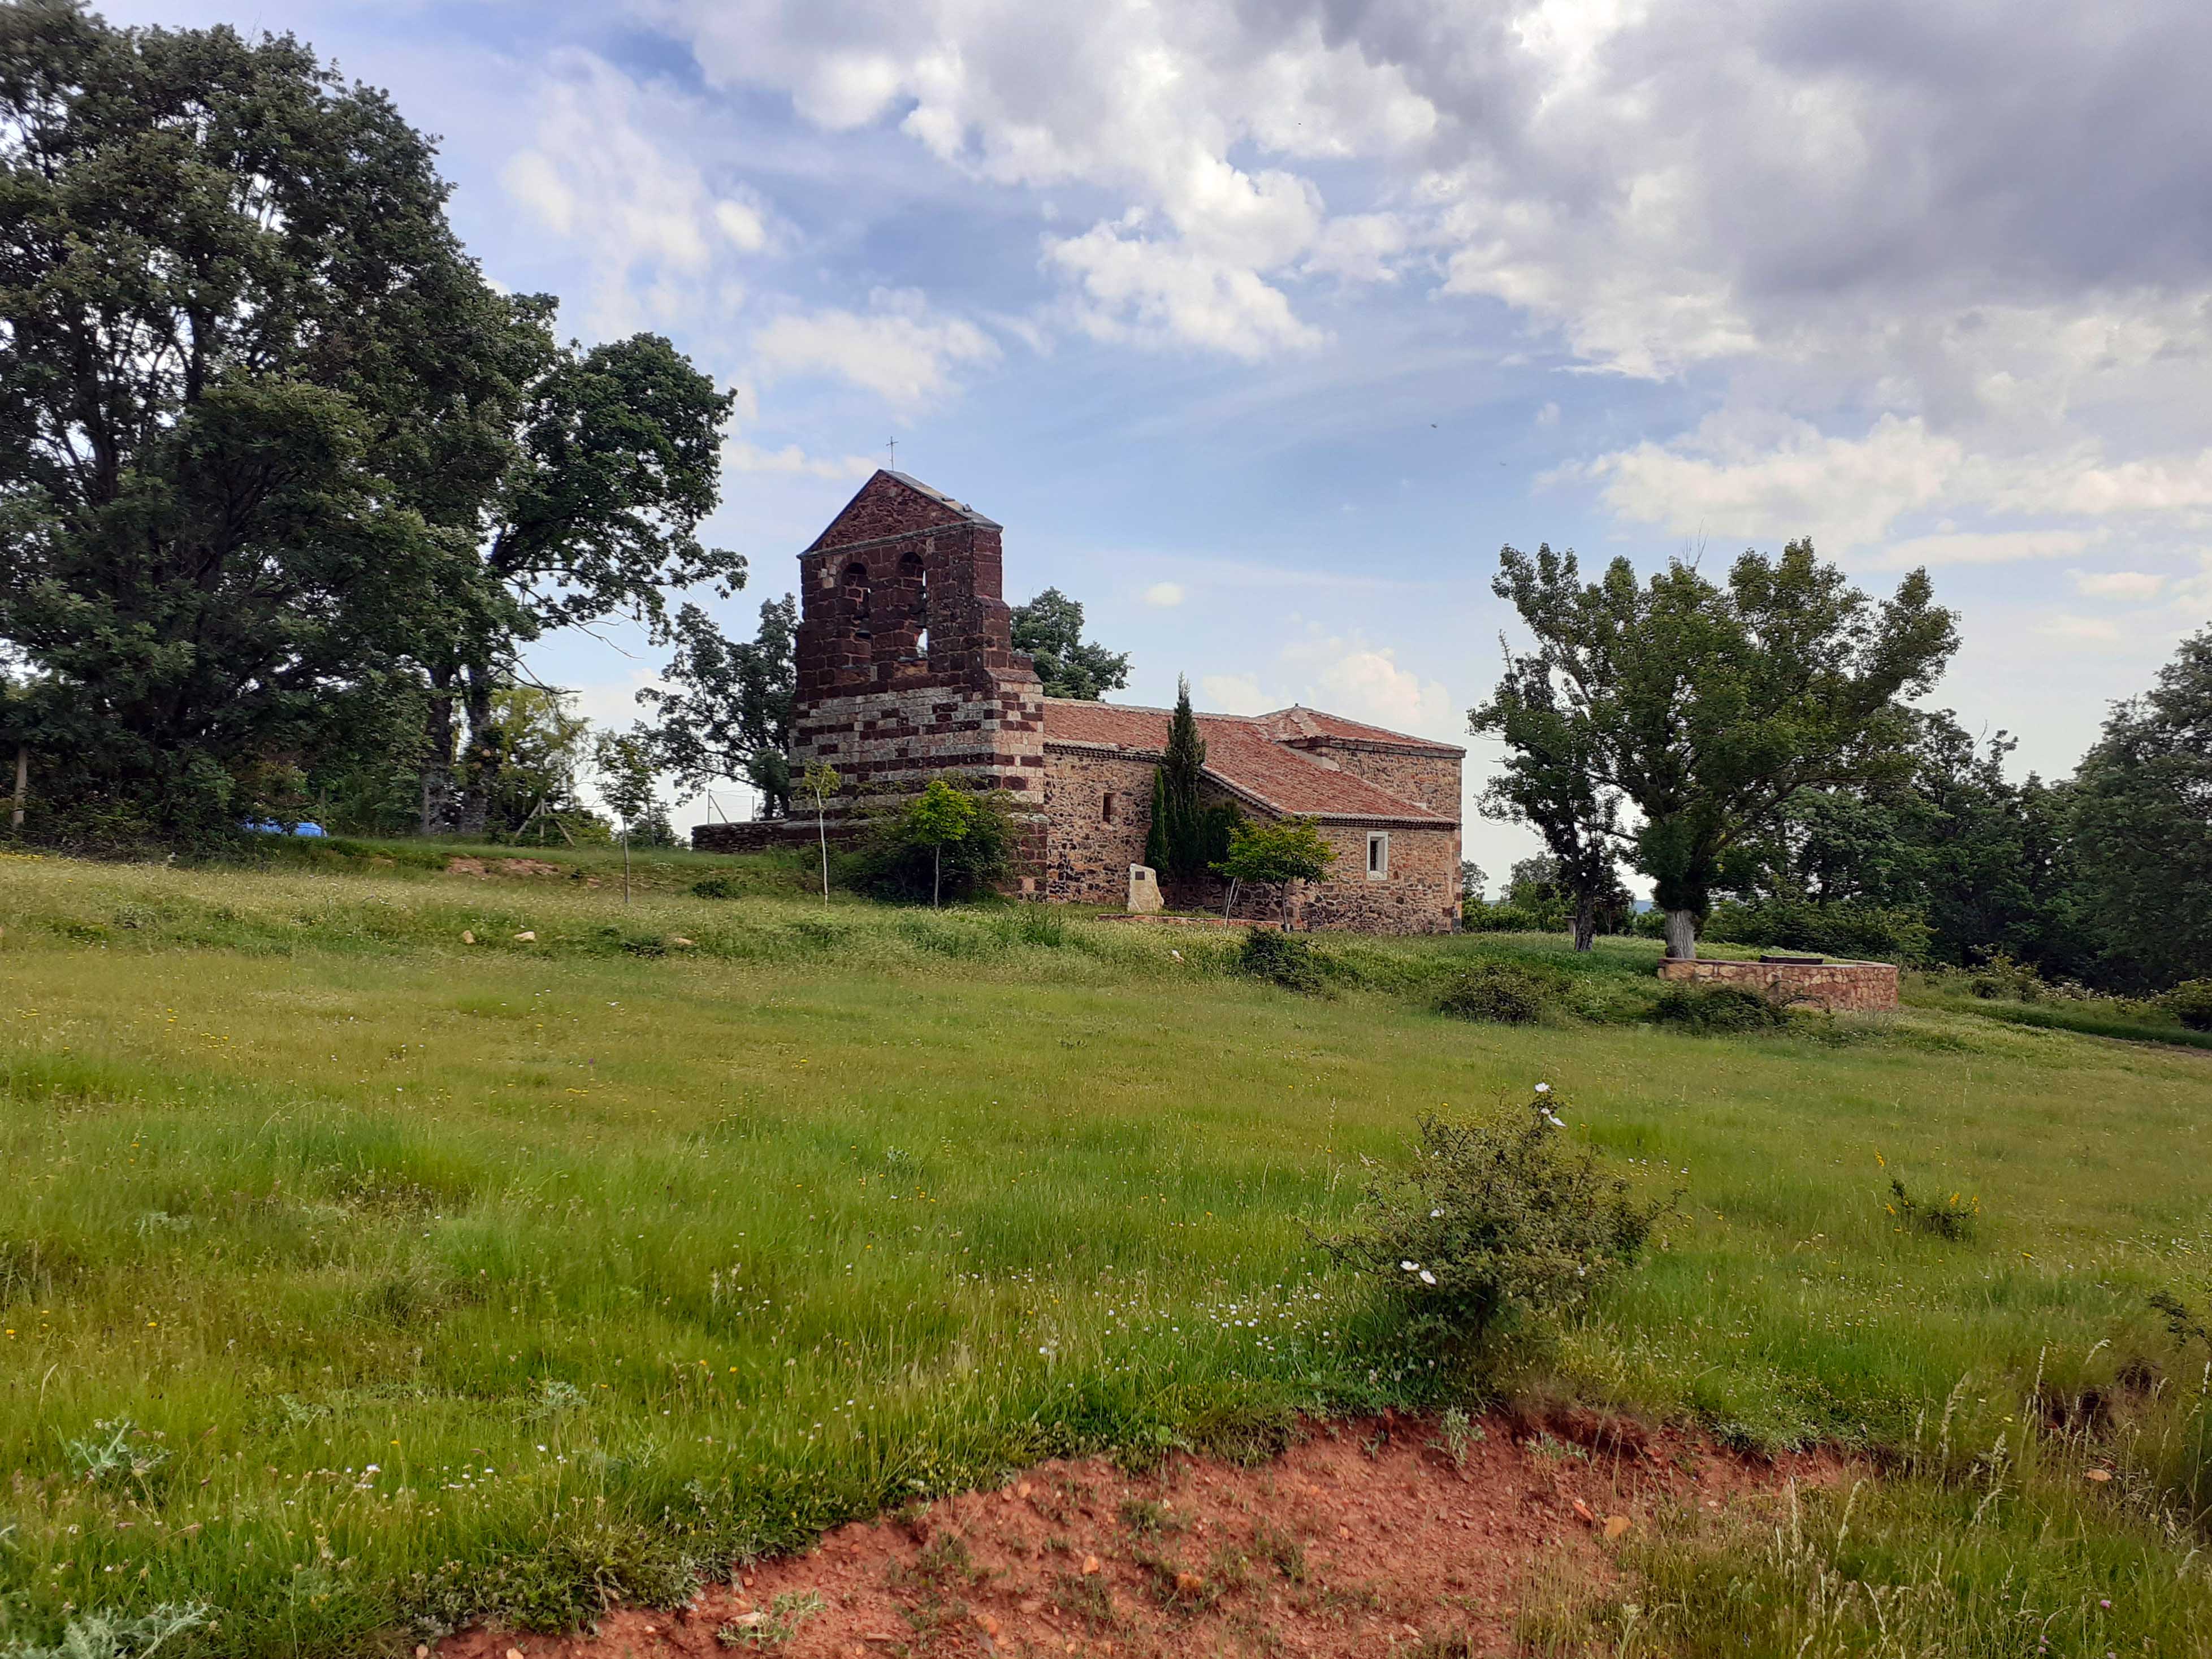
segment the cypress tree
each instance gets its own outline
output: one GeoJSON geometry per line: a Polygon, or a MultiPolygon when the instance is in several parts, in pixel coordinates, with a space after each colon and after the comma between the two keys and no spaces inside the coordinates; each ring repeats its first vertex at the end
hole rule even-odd
{"type": "Polygon", "coordinates": [[[1152,783],[1150,823],[1146,841],[1145,861],[1156,872],[1164,872],[1169,865],[1170,842],[1168,831],[1169,806],[1164,770],[1156,764],[1152,783]]]}
{"type": "Polygon", "coordinates": [[[1196,724],[1190,701],[1187,679],[1179,677],[1177,700],[1161,766],[1154,823],[1162,841],[1163,873],[1182,877],[1201,874],[1206,870],[1206,826],[1200,799],[1201,775],[1206,757],[1206,745],[1196,724]]]}

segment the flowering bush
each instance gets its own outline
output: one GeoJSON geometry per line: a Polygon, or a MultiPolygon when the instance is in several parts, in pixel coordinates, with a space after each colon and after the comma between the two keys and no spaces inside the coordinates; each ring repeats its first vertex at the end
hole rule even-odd
{"type": "Polygon", "coordinates": [[[1326,1242],[1333,1258],[1368,1275],[1422,1334],[1449,1340],[1471,1340],[1516,1318],[1567,1316],[1580,1310],[1608,1276],[1633,1264],[1670,1201],[1639,1203],[1625,1182],[1602,1173],[1595,1154],[1565,1140],[1547,1090],[1539,1094],[1527,1126],[1498,1120],[1459,1121],[1425,1116],[1419,1124],[1411,1167],[1370,1184],[1354,1228],[1326,1242]]]}

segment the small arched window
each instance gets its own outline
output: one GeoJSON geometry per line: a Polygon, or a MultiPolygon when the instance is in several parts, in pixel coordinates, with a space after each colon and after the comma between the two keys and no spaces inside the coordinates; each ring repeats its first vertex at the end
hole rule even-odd
{"type": "Polygon", "coordinates": [[[865,625],[869,618],[870,600],[867,570],[864,563],[856,561],[848,565],[844,572],[842,586],[844,606],[848,617],[856,623],[865,625]]]}

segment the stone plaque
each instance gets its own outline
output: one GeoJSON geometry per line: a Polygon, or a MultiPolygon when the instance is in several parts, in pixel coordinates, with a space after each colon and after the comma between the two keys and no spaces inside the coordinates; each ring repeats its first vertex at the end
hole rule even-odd
{"type": "Polygon", "coordinates": [[[1127,909],[1130,914],[1152,914],[1160,912],[1164,907],[1155,871],[1143,865],[1132,865],[1129,869],[1127,909]]]}

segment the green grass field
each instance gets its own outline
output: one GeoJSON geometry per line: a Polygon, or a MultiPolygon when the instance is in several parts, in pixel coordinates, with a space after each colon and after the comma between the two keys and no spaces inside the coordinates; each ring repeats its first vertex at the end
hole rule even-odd
{"type": "Polygon", "coordinates": [[[2206,1348],[2183,1346],[2146,1298],[2163,1290],[2203,1307],[2212,1186],[2212,1056],[1929,1008],[1747,1037],[1689,1037],[1638,1023],[1657,946],[1607,940],[1592,961],[1528,938],[1331,942],[1333,994],[1302,998],[1230,973],[1232,943],[1008,906],[934,915],[805,896],[806,866],[641,858],[624,907],[617,853],[550,859],[585,879],[447,876],[443,849],[283,848],[262,872],[197,872],[0,856],[4,1184],[0,1186],[0,1652],[95,1613],[204,1603],[211,1620],[163,1653],[349,1655],[495,1607],[543,1626],[587,1617],[599,1590],[678,1598],[694,1571],[806,1540],[824,1525],[1068,1450],[1265,1449],[1296,1413],[1437,1404],[1480,1385],[1694,1420],[1747,1444],[1839,1443],[1890,1471],[1856,1498],[1810,1498],[1796,1532],[1723,1534],[1688,1524],[1638,1547],[1642,1585],[1530,1616],[1532,1645],[1624,1654],[2179,1654],[2212,1651],[2212,1589],[2204,1573],[2206,1348]],[[1313,1247],[1425,1112],[1516,1109],[1536,1079],[1553,1082],[1571,1127],[1644,1189],[1685,1194],[1659,1249],[1584,1323],[1469,1377],[1413,1358],[1313,1247]],[[1466,962],[1534,956],[1574,973],[1569,1012],[1534,1027],[1472,1026],[1430,1012],[1436,984],[1466,962]],[[1979,1226],[1960,1242],[1899,1229],[1890,1180],[1932,1201],[1979,1201],[1979,1226]],[[692,897],[691,882],[736,868],[737,899],[692,897]]]}

